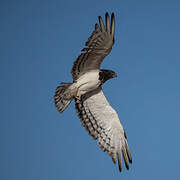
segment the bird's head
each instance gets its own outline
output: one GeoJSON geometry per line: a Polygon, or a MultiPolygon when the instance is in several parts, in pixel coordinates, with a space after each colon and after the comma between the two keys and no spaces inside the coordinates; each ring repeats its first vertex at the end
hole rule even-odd
{"type": "Polygon", "coordinates": [[[99,81],[100,79],[102,83],[103,83],[112,78],[113,78],[117,77],[116,73],[114,71],[110,70],[101,69],[99,73],[99,81]]]}

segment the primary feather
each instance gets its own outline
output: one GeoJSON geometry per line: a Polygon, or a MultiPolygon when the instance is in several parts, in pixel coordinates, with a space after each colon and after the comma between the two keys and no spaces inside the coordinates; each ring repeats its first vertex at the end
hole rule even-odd
{"type": "Polygon", "coordinates": [[[112,158],[113,162],[116,162],[116,158],[118,157],[119,166],[120,172],[122,169],[122,155],[123,155],[125,163],[127,169],[129,169],[129,163],[132,163],[132,160],[127,141],[126,135],[119,118],[115,110],[111,107],[106,98],[101,88],[100,87],[95,90],[88,93],[83,96],[80,102],[76,102],[76,110],[78,115],[81,120],[83,126],[93,138],[98,140],[98,144],[99,146],[103,151],[108,153],[112,158]]]}
{"type": "Polygon", "coordinates": [[[114,43],[114,36],[115,22],[114,13],[112,13],[111,18],[111,23],[110,25],[109,16],[107,12],[105,16],[106,27],[105,27],[102,19],[99,15],[99,22],[100,26],[97,24],[95,24],[95,29],[92,34],[88,39],[88,40],[85,45],[88,46],[82,50],[83,52],[77,59],[74,63],[73,67],[71,72],[74,80],[76,80],[84,73],[91,70],[99,69],[102,61],[110,52],[114,43]]]}

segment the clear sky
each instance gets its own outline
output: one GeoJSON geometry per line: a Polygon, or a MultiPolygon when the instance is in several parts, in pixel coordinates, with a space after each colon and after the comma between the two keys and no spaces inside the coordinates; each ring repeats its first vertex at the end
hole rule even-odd
{"type": "Polygon", "coordinates": [[[0,90],[1,94],[0,107],[0,180],[65,180],[120,179],[125,180],[180,179],[179,167],[180,137],[180,27],[180,1],[170,0],[131,0],[113,1],[107,0],[103,1],[93,0],[89,1],[81,0],[26,0],[0,0],[0,90]],[[133,159],[133,163],[128,172],[123,165],[123,172],[119,173],[117,165],[113,164],[110,157],[97,147],[97,142],[93,140],[83,128],[76,114],[73,102],[63,114],[59,114],[54,106],[53,97],[56,86],[61,82],[72,82],[70,73],[73,62],[77,57],[94,28],[94,24],[98,21],[97,16],[104,16],[106,11],[115,13],[116,20],[115,43],[110,55],[106,58],[102,65],[103,68],[113,70],[117,73],[118,77],[107,82],[103,87],[104,92],[111,104],[117,111],[127,134],[129,144],[133,159]]]}

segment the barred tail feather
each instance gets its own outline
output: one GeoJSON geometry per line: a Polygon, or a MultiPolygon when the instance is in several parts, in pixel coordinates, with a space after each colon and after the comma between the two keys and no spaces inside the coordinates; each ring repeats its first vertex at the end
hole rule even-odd
{"type": "Polygon", "coordinates": [[[74,96],[72,95],[71,90],[69,87],[73,84],[71,83],[61,83],[61,86],[58,86],[56,89],[55,95],[54,96],[54,100],[55,106],[56,106],[58,111],[61,113],[66,109],[71,102],[74,96]]]}

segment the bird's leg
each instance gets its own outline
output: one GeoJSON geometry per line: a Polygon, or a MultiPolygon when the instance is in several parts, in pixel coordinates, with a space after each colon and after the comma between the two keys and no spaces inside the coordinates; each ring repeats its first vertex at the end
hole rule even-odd
{"type": "Polygon", "coordinates": [[[81,95],[79,91],[78,92],[76,95],[77,103],[79,103],[81,99],[81,95]]]}

